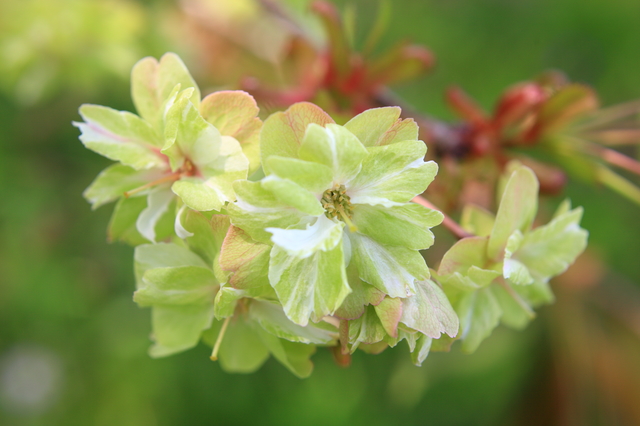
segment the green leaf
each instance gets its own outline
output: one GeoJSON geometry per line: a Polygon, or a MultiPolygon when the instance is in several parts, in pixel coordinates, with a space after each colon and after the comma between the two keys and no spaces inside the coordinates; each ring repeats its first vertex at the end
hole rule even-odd
{"type": "Polygon", "coordinates": [[[357,233],[349,233],[352,252],[351,261],[357,266],[360,278],[364,281],[372,285],[391,297],[397,297],[404,298],[415,293],[415,281],[429,278],[429,271],[424,260],[418,251],[403,247],[383,245],[368,237],[357,233]]]}
{"type": "Polygon", "coordinates": [[[152,124],[154,128],[160,131],[164,112],[163,106],[174,90],[175,86],[179,84],[182,90],[193,88],[190,100],[195,106],[199,105],[201,96],[198,87],[181,59],[175,53],[166,53],[158,62],[155,58],[147,57],[139,61],[133,68],[131,78],[133,101],[140,116],[152,124]]]}
{"type": "MultiPolygon", "coordinates": [[[[393,127],[398,123],[401,111],[400,107],[384,107],[369,109],[359,114],[346,123],[344,127],[354,134],[364,146],[368,147],[380,145],[385,139],[389,140],[388,133],[391,131],[398,131],[393,127]]],[[[418,140],[417,130],[414,137],[408,137],[401,140],[418,140]]],[[[411,132],[403,133],[409,136],[414,136],[413,128],[411,132]]]]}
{"type": "Polygon", "coordinates": [[[407,326],[422,333],[427,336],[437,339],[441,334],[445,333],[454,338],[458,334],[459,323],[458,318],[445,294],[437,284],[430,280],[416,282],[416,294],[402,300],[402,314],[400,321],[407,326]]]}
{"type": "Polygon", "coordinates": [[[92,183],[84,192],[83,195],[92,205],[92,210],[100,206],[123,197],[124,193],[131,190],[139,187],[149,182],[160,178],[164,175],[156,170],[146,170],[138,171],[131,167],[118,164],[114,164],[101,172],[92,183]]]}
{"type": "Polygon", "coordinates": [[[337,337],[337,329],[333,332],[316,327],[313,323],[303,327],[290,321],[285,314],[281,306],[277,304],[264,301],[254,300],[250,303],[249,312],[249,316],[259,324],[266,331],[278,337],[293,342],[325,344],[334,341],[337,337]]]}
{"type": "Polygon", "coordinates": [[[222,135],[231,136],[239,142],[243,152],[249,161],[249,176],[260,167],[260,156],[259,137],[263,122],[257,117],[259,109],[253,97],[248,93],[241,91],[219,91],[206,96],[200,105],[200,113],[205,120],[217,128],[222,135]]]}
{"type": "Polygon", "coordinates": [[[314,123],[323,126],[330,123],[334,123],[330,116],[320,108],[313,104],[306,102],[301,102],[291,106],[284,112],[277,112],[271,115],[264,123],[260,136],[260,152],[262,165],[266,174],[270,173],[266,159],[272,155],[294,158],[298,158],[298,152],[308,125],[314,123]]]}
{"type": "Polygon", "coordinates": [[[107,107],[86,104],[80,107],[80,114],[86,123],[74,123],[81,131],[80,139],[86,147],[112,160],[120,162],[137,170],[156,168],[166,168],[165,160],[159,151],[161,141],[156,133],[148,123],[131,113],[118,111],[107,107]]]}
{"type": "Polygon", "coordinates": [[[203,331],[210,327],[213,317],[213,304],[197,304],[193,305],[173,305],[169,306],[159,305],[154,306],[152,310],[152,318],[153,338],[155,345],[151,347],[149,352],[152,357],[161,357],[166,356],[192,348],[197,344],[203,331]]]}
{"type": "Polygon", "coordinates": [[[462,340],[462,351],[469,353],[474,352],[482,341],[491,334],[494,328],[498,325],[502,312],[498,301],[494,295],[491,287],[486,287],[479,290],[467,293],[460,300],[455,307],[456,312],[460,320],[460,337],[462,340]]]}
{"type": "Polygon", "coordinates": [[[229,204],[227,208],[231,219],[231,223],[247,232],[254,240],[271,245],[271,234],[264,229],[269,227],[278,228],[286,228],[292,224],[298,223],[305,215],[301,212],[288,206],[276,198],[273,193],[265,189],[260,182],[239,181],[234,183],[234,187],[237,197],[237,202],[229,204]]]}
{"type": "Polygon", "coordinates": [[[415,196],[422,193],[433,180],[438,170],[437,164],[432,161],[426,163],[422,160],[426,152],[426,147],[424,143],[419,141],[405,141],[390,145],[368,148],[369,153],[362,163],[361,172],[347,185],[352,204],[368,204],[375,205],[379,204],[389,207],[396,204],[409,202],[415,196]]]}
{"type": "Polygon", "coordinates": [[[210,269],[196,266],[181,266],[179,267],[165,267],[150,269],[145,272],[142,278],[142,284],[134,294],[134,301],[141,306],[166,305],[212,304],[218,287],[218,283],[210,269]]]}
{"type": "Polygon", "coordinates": [[[320,194],[332,186],[333,179],[332,170],[327,166],[317,163],[291,158],[272,156],[267,159],[268,167],[271,173],[283,179],[288,179],[294,182],[310,192],[320,194]]]}
{"type": "Polygon", "coordinates": [[[332,250],[342,242],[344,223],[339,221],[332,220],[323,215],[319,215],[313,222],[306,225],[306,228],[302,229],[288,228],[290,229],[270,228],[265,229],[273,234],[272,239],[273,243],[281,249],[285,251],[288,255],[303,259],[313,255],[319,250],[327,252],[332,250]]]}
{"type": "Polygon", "coordinates": [[[357,138],[343,126],[329,123],[324,127],[313,123],[308,125],[299,152],[300,159],[325,165],[331,169],[334,182],[345,183],[354,177],[360,170],[362,161],[367,155],[367,150],[357,138]]]}
{"type": "Polygon", "coordinates": [[[487,248],[487,254],[492,259],[496,259],[501,258],[508,239],[514,231],[519,230],[525,234],[530,228],[537,210],[538,190],[538,181],[533,172],[528,168],[523,166],[516,169],[511,175],[506,186],[497,214],[495,223],[491,232],[487,248]]]}
{"type": "Polygon", "coordinates": [[[271,252],[269,270],[269,281],[275,290],[287,316],[293,322],[302,326],[306,326],[310,317],[317,323],[323,316],[333,314],[339,307],[351,290],[348,284],[345,271],[342,244],[338,244],[333,249],[326,251],[319,250],[310,256],[302,259],[290,255],[278,246],[274,246],[271,252]]]}
{"type": "Polygon", "coordinates": [[[413,249],[425,249],[431,246],[434,241],[433,233],[428,229],[441,223],[444,215],[438,211],[429,209],[414,203],[410,203],[391,207],[373,206],[362,204],[353,207],[353,221],[359,232],[370,237],[383,244],[401,246],[413,249]]]}
{"type": "Polygon", "coordinates": [[[320,202],[316,196],[298,184],[288,179],[282,179],[276,176],[270,175],[261,180],[262,187],[269,191],[279,200],[288,206],[293,207],[306,214],[316,216],[324,214],[324,210],[320,202]]]}

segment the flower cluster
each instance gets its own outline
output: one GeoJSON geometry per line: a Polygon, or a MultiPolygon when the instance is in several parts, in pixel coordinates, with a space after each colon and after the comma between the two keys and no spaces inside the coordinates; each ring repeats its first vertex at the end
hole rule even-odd
{"type": "Polygon", "coordinates": [[[249,372],[258,368],[271,355],[301,378],[311,373],[310,357],[318,344],[335,348],[336,355],[346,357],[359,348],[373,354],[406,339],[413,361],[420,366],[435,341],[441,348],[460,336],[466,349],[473,349],[501,318],[507,323],[520,326],[529,304],[549,302],[548,279],[564,270],[584,248],[586,233],[577,226],[581,212],[563,207],[551,224],[531,231],[538,183],[530,170],[517,166],[505,185],[503,201],[495,219],[487,212],[470,208],[466,226],[478,236],[461,240],[445,256],[434,279],[421,253],[435,242],[430,229],[443,221],[442,213],[412,202],[434,179],[438,166],[432,161],[425,162],[426,145],[418,139],[418,127],[412,119],[400,119],[399,107],[368,109],[341,126],[315,104],[299,103],[260,122],[256,102],[244,91],[215,92],[201,100],[199,89],[176,54],[167,54],[159,61],[145,57],[132,71],[132,95],[139,116],[96,105],[81,106],[80,138],[86,147],[118,162],[101,173],[84,194],[94,207],[118,200],[109,228],[109,236],[135,245],[136,303],[152,308],[153,337],[152,356],[164,356],[191,348],[201,340],[213,346],[212,359],[218,359],[226,371],[249,372]],[[477,315],[491,316],[490,323],[477,315]]]}

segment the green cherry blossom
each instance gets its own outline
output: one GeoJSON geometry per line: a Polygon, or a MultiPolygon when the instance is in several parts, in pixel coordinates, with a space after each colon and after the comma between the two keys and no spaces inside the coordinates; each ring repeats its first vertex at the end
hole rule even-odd
{"type": "MultiPolygon", "coordinates": [[[[372,145],[367,147],[356,134],[367,127],[362,125],[363,116],[354,118],[355,125],[340,126],[328,121],[320,109],[310,104],[295,104],[287,112],[274,115],[265,122],[261,143],[263,151],[282,153],[262,157],[267,176],[258,182],[240,181],[233,186],[239,199],[228,207],[232,222],[257,241],[270,245],[269,282],[274,289],[288,317],[297,324],[306,325],[309,319],[316,322],[338,310],[352,290],[346,272],[348,265],[354,265],[362,281],[391,297],[406,298],[416,293],[416,281],[429,278],[429,271],[419,251],[433,245],[433,235],[429,229],[442,221],[442,214],[410,202],[413,197],[423,192],[437,173],[437,164],[423,161],[427,146],[419,140],[394,140],[388,137],[386,145],[376,145],[370,141],[385,139],[370,134],[364,139],[372,145]],[[272,140],[270,135],[276,135],[274,127],[288,134],[286,150],[277,148],[281,141],[272,140]],[[289,129],[282,123],[290,123],[289,129]]],[[[365,118],[375,122],[380,116],[395,115],[391,125],[396,122],[400,111],[396,108],[382,108],[363,113],[365,118]]]]}
{"type": "MultiPolygon", "coordinates": [[[[145,58],[135,65],[132,72],[132,97],[140,116],[97,105],[83,105],[79,110],[84,122],[74,124],[82,130],[80,138],[87,148],[118,162],[104,170],[84,193],[94,208],[119,199],[109,231],[111,239],[122,239],[135,244],[145,240],[156,241],[163,217],[175,217],[170,206],[185,205],[193,209],[203,211],[219,211],[226,203],[235,199],[232,182],[247,177],[250,168],[256,170],[258,162],[258,135],[262,122],[257,118],[258,108],[251,96],[242,91],[230,91],[214,93],[200,100],[200,91],[185,66],[177,55],[169,53],[163,56],[159,62],[152,58],[145,58]],[[139,203],[138,197],[146,197],[146,203],[139,203]]],[[[181,226],[176,222],[175,231],[181,236],[181,226]]]]}

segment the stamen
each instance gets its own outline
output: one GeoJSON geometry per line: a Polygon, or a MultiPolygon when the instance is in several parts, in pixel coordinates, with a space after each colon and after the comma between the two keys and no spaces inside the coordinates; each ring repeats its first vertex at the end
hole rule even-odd
{"type": "Polygon", "coordinates": [[[133,195],[144,190],[166,182],[175,181],[180,179],[181,174],[180,172],[176,172],[156,180],[148,183],[132,190],[124,192],[124,197],[128,198],[133,195]]]}
{"type": "Polygon", "coordinates": [[[344,185],[337,185],[332,189],[326,190],[323,194],[321,199],[322,205],[325,210],[325,215],[329,218],[333,219],[336,218],[343,221],[348,225],[351,232],[356,232],[357,228],[350,219],[352,212],[352,206],[350,202],[350,198],[346,193],[346,189],[344,185]]]}

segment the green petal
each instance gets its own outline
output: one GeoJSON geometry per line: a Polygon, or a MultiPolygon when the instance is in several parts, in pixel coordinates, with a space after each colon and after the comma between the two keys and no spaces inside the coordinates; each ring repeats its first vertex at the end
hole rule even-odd
{"type": "Polygon", "coordinates": [[[287,316],[292,321],[302,326],[306,326],[310,317],[317,322],[324,316],[333,314],[339,307],[350,290],[346,277],[342,244],[338,244],[333,249],[326,251],[317,251],[312,255],[303,259],[291,256],[284,250],[275,245],[271,252],[269,271],[269,281],[275,290],[287,316]]]}
{"type": "Polygon", "coordinates": [[[135,274],[138,287],[143,285],[142,277],[146,271],[150,269],[170,267],[192,266],[204,268],[208,267],[206,263],[197,255],[184,247],[174,244],[159,243],[157,244],[149,244],[136,247],[134,255],[135,274]]]}
{"type": "Polygon", "coordinates": [[[353,133],[366,147],[389,144],[409,140],[418,140],[418,127],[412,119],[404,120],[399,120],[401,111],[399,107],[383,107],[379,108],[368,109],[356,116],[343,126],[353,133]]]}
{"type": "Polygon", "coordinates": [[[349,341],[351,345],[351,353],[355,352],[360,343],[369,344],[380,342],[387,334],[379,319],[373,306],[368,306],[362,316],[355,320],[349,321],[349,341]]]}
{"type": "Polygon", "coordinates": [[[261,180],[262,187],[269,191],[279,200],[288,206],[293,207],[309,215],[317,216],[324,214],[324,209],[316,196],[298,184],[288,179],[284,179],[271,175],[261,180]]]}
{"type": "Polygon", "coordinates": [[[271,239],[275,245],[287,252],[288,255],[303,259],[308,257],[320,250],[325,252],[332,250],[341,243],[343,234],[344,223],[332,220],[323,215],[319,215],[313,224],[307,224],[306,229],[294,229],[266,228],[267,231],[273,234],[271,239]]]}
{"type": "Polygon", "coordinates": [[[407,141],[384,146],[368,148],[369,153],[362,163],[362,168],[360,172],[348,185],[348,192],[352,203],[391,206],[396,204],[409,202],[413,197],[424,192],[437,173],[437,164],[431,161],[426,163],[422,160],[426,152],[426,147],[424,143],[419,141],[407,141]]]}
{"type": "Polygon", "coordinates": [[[213,268],[214,262],[221,250],[222,245],[230,225],[228,216],[224,215],[213,215],[210,219],[198,211],[190,210],[186,210],[181,219],[185,230],[193,234],[192,236],[186,238],[185,241],[190,249],[204,259],[211,268],[213,268]]]}
{"type": "Polygon", "coordinates": [[[276,156],[272,156],[267,159],[268,168],[272,173],[283,179],[288,179],[299,185],[303,188],[315,194],[320,194],[331,187],[333,180],[332,170],[327,166],[317,163],[290,158],[276,156]]]}
{"type": "Polygon", "coordinates": [[[204,304],[206,305],[162,306],[154,306],[152,312],[152,321],[153,337],[155,344],[150,350],[151,357],[161,357],[170,355],[194,347],[198,342],[203,331],[210,327],[213,317],[213,304],[204,304]]]}
{"type": "Polygon", "coordinates": [[[486,248],[488,241],[488,237],[470,237],[460,240],[449,249],[442,258],[438,271],[438,281],[447,286],[453,286],[459,290],[464,291],[472,291],[487,286],[503,272],[481,268],[475,265],[488,266],[490,262],[486,255],[486,248]]]}
{"type": "Polygon", "coordinates": [[[385,297],[378,305],[374,305],[374,309],[382,326],[387,334],[392,337],[397,338],[398,336],[398,326],[403,314],[403,299],[385,297]]]}
{"type": "Polygon", "coordinates": [[[119,111],[106,107],[95,105],[83,105],[80,109],[80,114],[86,123],[74,123],[81,131],[80,139],[86,147],[112,160],[120,162],[137,170],[155,168],[166,168],[166,162],[164,156],[160,154],[159,149],[161,143],[158,136],[151,126],[134,114],[119,111]]]}
{"type": "Polygon", "coordinates": [[[353,209],[353,221],[359,232],[368,236],[383,244],[401,246],[413,249],[426,249],[433,244],[434,238],[430,228],[441,223],[444,215],[438,211],[429,209],[414,203],[389,207],[373,206],[362,204],[355,205],[353,209]]]}
{"type": "Polygon", "coordinates": [[[218,287],[212,271],[208,268],[193,266],[181,266],[179,267],[164,267],[147,270],[142,277],[142,285],[134,294],[134,301],[141,306],[166,305],[212,304],[218,287]]]}
{"type": "Polygon", "coordinates": [[[178,181],[174,182],[171,188],[172,192],[176,195],[190,208],[199,211],[220,211],[223,205],[224,200],[226,196],[212,187],[204,180],[197,178],[183,178],[178,181]]]}
{"type": "Polygon", "coordinates": [[[352,252],[351,260],[357,267],[361,279],[382,291],[391,297],[398,297],[403,298],[415,293],[415,286],[414,282],[418,279],[428,279],[429,271],[424,260],[418,251],[396,246],[386,246],[364,235],[350,232],[349,236],[352,252]]]}
{"type": "Polygon", "coordinates": [[[188,99],[182,97],[173,104],[167,113],[167,124],[165,132],[166,142],[162,150],[169,158],[173,171],[182,167],[187,159],[195,166],[197,171],[207,183],[221,193],[222,201],[228,201],[231,184],[234,180],[247,178],[248,162],[237,140],[229,136],[221,136],[216,128],[201,117],[198,111],[188,99]],[[220,176],[231,174],[229,178],[220,179],[220,176]]]}
{"type": "MultiPolygon", "coordinates": [[[[251,321],[241,316],[232,319],[228,324],[226,331],[222,339],[218,354],[218,359],[223,370],[229,373],[251,373],[260,368],[269,357],[269,350],[264,344],[259,333],[257,333],[251,321]]],[[[212,332],[217,336],[221,327],[221,322],[215,322],[212,332]]]]}
{"type": "Polygon", "coordinates": [[[328,123],[325,127],[315,124],[310,124],[307,128],[299,151],[300,159],[325,165],[331,168],[334,182],[345,183],[354,177],[360,170],[362,161],[367,155],[367,150],[357,138],[343,126],[328,123]]]}
{"type": "Polygon", "coordinates": [[[131,79],[132,83],[132,96],[137,112],[157,129],[160,130],[163,113],[163,105],[170,96],[176,85],[180,84],[181,89],[194,88],[189,100],[198,107],[200,100],[200,93],[198,87],[181,59],[175,53],[166,53],[158,62],[155,58],[147,57],[141,60],[133,67],[131,79]]]}
{"type": "Polygon", "coordinates": [[[411,358],[413,363],[417,366],[421,366],[424,361],[427,357],[431,349],[433,339],[427,336],[423,335],[417,340],[414,350],[411,353],[411,358]]]}
{"type": "Polygon", "coordinates": [[[281,306],[277,304],[263,301],[253,300],[250,305],[249,310],[249,314],[252,319],[259,323],[262,328],[268,332],[278,337],[294,342],[309,343],[326,344],[337,339],[337,330],[331,332],[317,327],[313,324],[308,324],[304,327],[296,324],[287,318],[281,306]]]}
{"type": "Polygon", "coordinates": [[[508,239],[514,231],[519,230],[525,234],[530,228],[537,210],[538,190],[538,181],[531,169],[521,165],[511,175],[508,181],[503,194],[492,231],[489,240],[487,251],[489,257],[497,260],[501,258],[508,239]]]}
{"type": "Polygon", "coordinates": [[[124,193],[160,178],[164,175],[162,172],[155,170],[137,170],[131,167],[118,164],[114,164],[101,172],[87,189],[83,193],[84,197],[91,203],[93,209],[105,204],[123,197],[124,193]]]}
{"type": "Polygon", "coordinates": [[[531,272],[534,276],[540,279],[546,279],[560,274],[565,271],[568,267],[586,247],[588,235],[587,231],[578,226],[582,216],[582,209],[578,208],[560,215],[548,224],[537,228],[523,237],[521,245],[513,257],[523,263],[531,272]]]}
{"type": "Polygon", "coordinates": [[[222,270],[232,272],[227,285],[245,292],[248,297],[272,299],[276,300],[277,298],[268,280],[268,274],[271,246],[254,241],[246,232],[239,228],[232,226],[229,230],[222,247],[219,259],[222,270]]]}
{"type": "Polygon", "coordinates": [[[345,299],[334,315],[341,319],[351,320],[359,318],[364,312],[367,305],[376,305],[382,302],[385,297],[384,293],[376,288],[362,281],[358,275],[358,271],[353,262],[347,267],[348,282],[352,291],[345,299]]]}
{"type": "Polygon", "coordinates": [[[471,204],[466,204],[463,209],[460,223],[464,230],[474,235],[482,237],[489,236],[494,225],[495,217],[492,213],[478,206],[471,204]]]}
{"type": "Polygon", "coordinates": [[[274,357],[283,365],[299,378],[305,378],[309,376],[313,369],[313,365],[309,358],[316,350],[314,345],[301,343],[292,342],[282,339],[280,339],[257,326],[253,327],[260,337],[262,342],[269,350],[274,357]]]}
{"type": "Polygon", "coordinates": [[[325,113],[322,109],[313,104],[306,102],[301,102],[291,106],[284,112],[277,112],[271,115],[264,123],[260,136],[260,147],[261,159],[265,173],[269,175],[270,171],[266,163],[266,159],[272,155],[294,158],[298,158],[298,152],[308,125],[314,123],[322,126],[334,122],[329,115],[325,113]]]}
{"type": "Polygon", "coordinates": [[[206,96],[200,105],[200,112],[203,118],[217,128],[221,134],[233,137],[240,143],[243,152],[249,161],[249,176],[260,167],[259,138],[262,122],[257,116],[259,109],[253,97],[244,91],[219,91],[206,96]]]}
{"type": "Polygon", "coordinates": [[[400,320],[403,324],[428,336],[437,339],[444,333],[448,334],[451,337],[455,337],[458,332],[459,324],[458,318],[445,294],[437,284],[429,280],[421,281],[416,284],[417,289],[416,294],[408,298],[402,299],[402,316],[400,320]]]}
{"type": "Polygon", "coordinates": [[[482,341],[491,334],[494,328],[498,325],[502,312],[498,301],[492,292],[492,287],[486,287],[477,291],[466,293],[456,305],[455,309],[460,319],[460,337],[462,340],[462,351],[469,353],[474,352],[482,341]]]}
{"type": "Polygon", "coordinates": [[[158,223],[163,216],[169,209],[169,205],[174,199],[174,194],[167,188],[158,188],[147,195],[147,206],[139,215],[136,222],[136,227],[139,233],[151,242],[155,242],[156,237],[155,230],[158,223]]]}
{"type": "Polygon", "coordinates": [[[276,198],[273,193],[265,189],[260,182],[236,181],[234,187],[238,201],[227,206],[232,224],[246,231],[254,240],[271,245],[271,234],[264,230],[268,227],[284,229],[299,222],[306,215],[298,210],[288,206],[276,198]]]}

